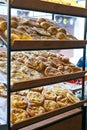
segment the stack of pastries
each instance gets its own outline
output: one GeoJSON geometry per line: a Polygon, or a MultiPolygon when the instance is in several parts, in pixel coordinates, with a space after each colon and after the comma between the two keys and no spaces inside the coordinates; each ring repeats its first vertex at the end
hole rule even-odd
{"type": "Polygon", "coordinates": [[[33,88],[29,90],[25,90],[12,93],[11,96],[11,123],[13,124],[23,121],[27,119],[31,119],[29,118],[34,117],[42,114],[48,112],[52,111],[56,109],[70,105],[74,103],[76,103],[80,101],[79,98],[78,98],[69,90],[64,87],[61,86],[57,84],[56,85],[52,85],[54,86],[50,89],[45,88],[43,87],[33,88]]]}
{"type": "MultiPolygon", "coordinates": [[[[37,79],[40,79],[46,77],[56,76],[60,76],[66,74],[74,73],[76,72],[80,72],[81,70],[82,69],[76,66],[70,62],[69,58],[68,58],[63,55],[54,53],[51,51],[22,51],[20,52],[12,52],[11,55],[11,82],[14,83],[26,81],[37,79]]],[[[0,52],[0,71],[4,73],[5,74],[7,74],[7,56],[6,52],[0,52]]]]}
{"type": "MultiPolygon", "coordinates": [[[[29,18],[15,17],[11,17],[11,40],[12,42],[10,43],[14,43],[14,40],[24,40],[24,39],[28,40],[35,39],[35,40],[40,39],[50,39],[65,40],[76,40],[76,38],[68,33],[64,28],[59,27],[59,25],[55,22],[51,20],[44,18],[39,18],[37,19],[33,18],[29,18]]],[[[0,29],[5,35],[7,38],[7,22],[6,18],[4,18],[0,16],[0,29]]]]}
{"type": "Polygon", "coordinates": [[[61,75],[73,73],[81,71],[81,69],[73,64],[69,61],[69,58],[68,58],[63,55],[54,53],[51,51],[27,51],[23,52],[12,52],[11,55],[11,79],[12,83],[24,81],[36,79],[40,79],[46,77],[55,76],[59,76],[61,75]]]}

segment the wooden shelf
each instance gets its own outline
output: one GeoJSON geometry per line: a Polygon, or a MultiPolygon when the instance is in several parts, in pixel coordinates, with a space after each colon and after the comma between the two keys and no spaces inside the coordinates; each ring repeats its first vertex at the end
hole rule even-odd
{"type": "Polygon", "coordinates": [[[66,48],[71,49],[81,48],[85,47],[87,41],[77,40],[70,40],[72,41],[66,40],[61,40],[63,41],[59,40],[29,40],[25,41],[27,40],[21,40],[23,41],[18,40],[16,41],[15,39],[13,46],[11,48],[12,51],[19,50],[34,50],[49,49],[68,49],[66,48]]]}
{"type": "Polygon", "coordinates": [[[11,85],[11,92],[13,92],[17,91],[31,88],[38,87],[51,84],[57,83],[70,80],[73,79],[80,78],[84,77],[85,72],[77,72],[79,73],[74,73],[60,76],[54,77],[45,78],[39,79],[28,81],[23,82],[15,83],[11,85]]]}
{"type": "MultiPolygon", "coordinates": [[[[11,130],[13,130],[21,128],[26,126],[31,125],[40,121],[51,118],[52,117],[58,115],[62,113],[65,113],[66,112],[80,107],[83,106],[86,101],[84,100],[83,100],[79,102],[66,107],[60,108],[62,109],[57,109],[53,111],[49,112],[47,112],[39,116],[33,117],[22,122],[17,123],[13,125],[12,124],[11,130]]],[[[48,123],[48,122],[47,121],[47,123],[48,123]]]]}
{"type": "Polygon", "coordinates": [[[62,114],[57,115],[53,117],[49,118],[39,122],[38,124],[38,122],[34,124],[27,126],[19,130],[35,130],[35,129],[39,130],[43,130],[47,129],[52,130],[56,129],[57,130],[57,129],[62,130],[67,130],[69,128],[71,130],[73,130],[73,125],[71,124],[74,124],[75,126],[74,127],[76,126],[76,129],[74,130],[82,130],[77,128],[79,127],[77,126],[80,124],[81,124],[82,127],[82,117],[81,119],[82,115],[82,110],[78,108],[79,109],[76,109],[66,112],[62,114]],[[78,115],[81,115],[81,117],[78,117],[78,122],[76,118],[78,115]],[[55,128],[55,125],[57,125],[57,128],[55,128]],[[75,125],[77,122],[78,125],[75,125]],[[50,127],[54,127],[53,128],[49,128],[50,127]],[[63,128],[60,128],[61,127],[63,128]]]}
{"type": "Polygon", "coordinates": [[[42,12],[40,11],[47,12],[55,13],[64,14],[71,15],[81,17],[87,17],[87,9],[83,8],[70,6],[58,4],[49,2],[47,2],[39,0],[31,0],[33,1],[29,0],[25,0],[25,2],[22,0],[14,0],[12,4],[12,8],[17,8],[24,9],[33,10],[34,12],[34,10],[38,11],[42,12]]]}

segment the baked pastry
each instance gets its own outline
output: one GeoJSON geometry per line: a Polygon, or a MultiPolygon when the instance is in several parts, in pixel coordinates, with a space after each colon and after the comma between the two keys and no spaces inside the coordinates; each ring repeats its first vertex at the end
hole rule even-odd
{"type": "Polygon", "coordinates": [[[3,90],[0,89],[0,97],[5,97],[3,98],[7,97],[7,91],[3,90]]]}
{"type": "Polygon", "coordinates": [[[28,76],[31,80],[36,79],[41,79],[39,78],[43,77],[43,75],[37,71],[33,69],[29,68],[26,66],[22,66],[20,67],[20,71],[21,71],[28,76]]]}
{"type": "Polygon", "coordinates": [[[11,27],[13,28],[17,28],[18,24],[19,23],[13,20],[11,20],[11,27]]]}
{"type": "Polygon", "coordinates": [[[3,52],[0,52],[0,58],[3,57],[1,58],[6,58],[7,57],[7,53],[5,51],[1,51],[3,52]]]}
{"type": "Polygon", "coordinates": [[[53,91],[48,89],[44,89],[42,92],[42,94],[45,98],[47,100],[55,100],[57,96],[56,95],[53,91]]]}
{"type": "Polygon", "coordinates": [[[59,107],[63,107],[68,105],[68,101],[67,103],[68,98],[64,95],[60,95],[62,96],[57,96],[56,101],[59,106],[59,107]]]}
{"type": "MultiPolygon", "coordinates": [[[[17,62],[17,63],[14,64],[16,64],[19,65],[23,63],[25,63],[25,60],[28,59],[28,55],[25,52],[13,52],[11,53],[12,60],[16,60],[15,62],[17,62]],[[18,60],[19,62],[17,62],[18,60]],[[22,62],[20,63],[20,62],[22,62]]],[[[24,64],[23,65],[24,65],[24,64]]]]}
{"type": "MultiPolygon", "coordinates": [[[[17,29],[18,30],[24,32],[26,32],[26,26],[20,25],[22,26],[18,26],[17,29]]],[[[28,25],[27,27],[29,28],[28,25]]]]}
{"type": "Polygon", "coordinates": [[[38,105],[42,105],[44,100],[44,98],[39,92],[29,91],[27,95],[27,98],[30,103],[32,103],[37,106],[38,105]]]}
{"type": "Polygon", "coordinates": [[[51,76],[57,76],[62,75],[62,73],[58,71],[59,70],[53,67],[49,66],[47,67],[46,68],[44,72],[45,76],[48,76],[46,77],[51,76]]]}
{"type": "Polygon", "coordinates": [[[28,67],[36,70],[39,71],[43,70],[45,67],[45,66],[41,60],[36,60],[36,58],[32,57],[30,58],[29,58],[25,61],[25,65],[28,67]]]}
{"type": "Polygon", "coordinates": [[[37,22],[42,23],[42,22],[46,22],[46,19],[44,18],[39,18],[38,17],[37,22]]]}
{"type": "Polygon", "coordinates": [[[18,22],[18,17],[13,16],[12,15],[11,20],[18,22]]]}
{"type": "MultiPolygon", "coordinates": [[[[14,34],[15,34],[21,39],[23,34],[22,31],[20,31],[14,28],[11,28],[11,33],[14,34]]],[[[6,35],[6,32],[5,33],[6,35]]]]}
{"type": "Polygon", "coordinates": [[[47,22],[41,22],[40,25],[43,29],[46,29],[50,27],[50,24],[47,22]]]}
{"type": "Polygon", "coordinates": [[[64,28],[60,28],[59,27],[58,32],[64,32],[62,33],[67,34],[66,30],[64,28]]]}
{"type": "Polygon", "coordinates": [[[27,96],[27,95],[29,91],[29,89],[27,90],[17,91],[12,94],[16,94],[15,95],[27,96]]]}
{"type": "Polygon", "coordinates": [[[80,101],[81,100],[72,93],[67,93],[67,97],[70,102],[72,103],[76,103],[80,101]]]}
{"type": "Polygon", "coordinates": [[[57,84],[58,85],[54,85],[52,89],[52,91],[56,93],[57,96],[67,97],[66,96],[68,92],[71,92],[69,90],[64,87],[57,84]]]}
{"type": "Polygon", "coordinates": [[[41,106],[31,106],[29,105],[26,110],[27,112],[31,117],[40,115],[44,113],[45,111],[45,109],[41,106]]]}
{"type": "Polygon", "coordinates": [[[4,84],[0,83],[0,96],[3,97],[7,97],[7,95],[6,86],[4,84]]]}
{"type": "Polygon", "coordinates": [[[25,110],[17,108],[12,108],[11,111],[11,115],[10,120],[12,124],[13,124],[24,121],[25,120],[28,118],[29,118],[29,116],[27,112],[25,110]]]}
{"type": "Polygon", "coordinates": [[[0,71],[6,74],[7,74],[7,61],[0,61],[0,71]]]}
{"type": "Polygon", "coordinates": [[[55,35],[56,35],[57,31],[56,27],[50,26],[47,30],[50,34],[55,35]]]}
{"type": "Polygon", "coordinates": [[[19,108],[24,109],[26,108],[28,104],[24,97],[23,97],[19,95],[11,95],[11,107],[15,108],[19,108]]]}
{"type": "Polygon", "coordinates": [[[27,33],[23,33],[22,37],[21,38],[21,39],[26,40],[31,40],[33,38],[27,33]]]}
{"type": "Polygon", "coordinates": [[[62,32],[58,32],[56,35],[56,38],[62,40],[66,40],[67,39],[66,34],[62,32]]]}
{"type": "Polygon", "coordinates": [[[20,40],[20,38],[17,34],[11,33],[11,40],[12,42],[11,42],[13,46],[13,43],[15,40],[20,40]]]}
{"type": "Polygon", "coordinates": [[[57,101],[57,103],[60,108],[63,107],[68,106],[68,103],[59,101],[57,101]]]}
{"type": "Polygon", "coordinates": [[[43,87],[37,87],[35,88],[31,88],[32,91],[39,92],[41,93],[43,91],[43,87]]]}
{"type": "Polygon", "coordinates": [[[55,101],[51,100],[45,100],[44,103],[44,105],[43,105],[46,111],[50,111],[54,110],[58,108],[58,105],[55,101]]]}
{"type": "Polygon", "coordinates": [[[17,70],[13,70],[13,72],[11,74],[11,83],[15,83],[19,82],[28,81],[30,80],[29,76],[28,76],[22,72],[17,70]]]}
{"type": "Polygon", "coordinates": [[[6,88],[4,84],[0,83],[0,90],[6,90],[6,88]]]}
{"type": "Polygon", "coordinates": [[[65,74],[70,73],[72,73],[73,72],[72,67],[71,67],[67,65],[65,66],[64,67],[64,72],[65,74]]]}
{"type": "Polygon", "coordinates": [[[46,36],[50,37],[52,35],[44,29],[43,28],[39,28],[33,27],[33,30],[37,32],[39,35],[46,36]]]}
{"type": "Polygon", "coordinates": [[[0,29],[1,31],[5,31],[7,28],[7,22],[5,21],[1,21],[0,24],[0,29]]]}
{"type": "Polygon", "coordinates": [[[62,56],[62,60],[61,58],[62,62],[64,62],[66,64],[70,64],[69,58],[67,57],[62,56]]]}

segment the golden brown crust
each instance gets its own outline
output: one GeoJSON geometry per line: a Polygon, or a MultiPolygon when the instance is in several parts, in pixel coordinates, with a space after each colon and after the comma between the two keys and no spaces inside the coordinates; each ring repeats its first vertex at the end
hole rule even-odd
{"type": "Polygon", "coordinates": [[[26,110],[27,112],[31,117],[43,114],[45,111],[45,109],[41,106],[29,106],[29,108],[28,106],[26,110]]]}
{"type": "Polygon", "coordinates": [[[27,102],[24,97],[23,97],[19,95],[11,95],[11,107],[16,108],[20,108],[25,109],[27,106],[28,105],[27,102]]]}
{"type": "Polygon", "coordinates": [[[34,103],[36,105],[42,105],[44,100],[44,97],[38,92],[30,91],[29,93],[28,91],[27,98],[28,99],[30,103],[34,103]]]}
{"type": "Polygon", "coordinates": [[[48,22],[41,22],[40,25],[42,28],[46,29],[51,26],[50,25],[48,22]]]}
{"type": "Polygon", "coordinates": [[[13,17],[12,15],[11,20],[18,22],[18,17],[13,16],[15,17],[13,17]]]}
{"type": "Polygon", "coordinates": [[[67,97],[70,102],[72,103],[76,103],[80,101],[81,100],[72,93],[67,93],[67,97]]]}
{"type": "Polygon", "coordinates": [[[26,27],[22,25],[20,26],[17,27],[17,28],[19,31],[26,32],[26,27]]]}
{"type": "Polygon", "coordinates": [[[5,98],[6,96],[7,98],[7,91],[4,90],[0,90],[0,96],[5,98]]]}
{"type": "Polygon", "coordinates": [[[57,76],[62,75],[62,73],[58,71],[59,70],[53,67],[49,66],[47,67],[46,68],[44,72],[45,76],[48,76],[46,77],[51,76],[57,76]]]}
{"type": "Polygon", "coordinates": [[[7,28],[7,22],[5,21],[1,21],[0,24],[0,29],[1,31],[5,31],[7,28]]]}
{"type": "Polygon", "coordinates": [[[66,40],[67,39],[66,35],[62,32],[58,32],[56,35],[57,38],[61,40],[66,40]]]}
{"type": "Polygon", "coordinates": [[[46,19],[44,18],[39,18],[38,17],[37,22],[42,23],[42,22],[46,22],[46,19]]]}
{"type": "Polygon", "coordinates": [[[0,90],[6,90],[6,86],[2,83],[0,83],[0,90]]]}
{"type": "Polygon", "coordinates": [[[58,106],[56,102],[52,100],[45,100],[44,103],[44,105],[43,105],[46,111],[50,111],[54,110],[58,108],[58,106]]]}
{"type": "Polygon", "coordinates": [[[28,58],[25,62],[25,64],[26,66],[36,70],[39,71],[43,70],[45,66],[42,61],[38,60],[36,60],[36,59],[32,57],[33,58],[28,58]]]}
{"type": "Polygon", "coordinates": [[[56,27],[50,26],[47,30],[50,34],[55,35],[56,35],[57,31],[56,27]]]}
{"type": "Polygon", "coordinates": [[[19,36],[13,33],[11,33],[11,41],[14,42],[15,40],[19,40],[21,38],[19,36]]]}
{"type": "Polygon", "coordinates": [[[17,28],[18,24],[16,21],[12,20],[11,21],[11,27],[13,28],[17,28]]]}
{"type": "Polygon", "coordinates": [[[12,108],[11,111],[11,118],[10,116],[11,119],[10,120],[12,124],[13,124],[24,121],[25,120],[28,118],[29,118],[29,116],[27,112],[25,110],[17,108],[12,108]]]}
{"type": "Polygon", "coordinates": [[[58,32],[64,32],[62,33],[67,34],[66,30],[64,28],[60,28],[59,27],[58,32]]]}
{"type": "Polygon", "coordinates": [[[46,100],[55,100],[56,99],[56,95],[53,91],[48,89],[44,89],[42,92],[43,97],[44,96],[46,100]]]}
{"type": "Polygon", "coordinates": [[[69,91],[69,90],[64,87],[57,84],[58,85],[54,85],[52,89],[53,91],[54,92],[55,92],[57,96],[59,96],[66,97],[66,96],[69,91]]]}

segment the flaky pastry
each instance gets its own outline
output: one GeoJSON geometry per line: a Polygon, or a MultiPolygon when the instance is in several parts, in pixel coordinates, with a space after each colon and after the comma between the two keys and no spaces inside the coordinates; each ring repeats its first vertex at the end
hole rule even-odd
{"type": "Polygon", "coordinates": [[[42,92],[43,97],[44,96],[46,100],[55,100],[56,99],[56,95],[53,91],[48,89],[44,89],[42,92]]]}
{"type": "Polygon", "coordinates": [[[44,97],[38,92],[30,91],[29,93],[28,91],[27,98],[28,99],[30,103],[34,103],[36,105],[42,105],[43,101],[44,101],[44,97]]]}
{"type": "Polygon", "coordinates": [[[19,95],[11,95],[11,107],[16,108],[20,108],[25,109],[27,106],[28,105],[27,102],[24,97],[23,97],[19,95]]]}
{"type": "Polygon", "coordinates": [[[10,120],[12,124],[13,124],[24,121],[25,120],[28,118],[29,118],[29,116],[27,112],[25,110],[17,108],[12,108],[11,111],[11,118],[10,116],[11,119],[10,120]]]}
{"type": "Polygon", "coordinates": [[[58,108],[58,105],[55,101],[51,100],[45,100],[44,103],[44,105],[43,105],[46,111],[50,111],[54,110],[58,108]]]}
{"type": "Polygon", "coordinates": [[[29,108],[28,106],[26,110],[27,112],[31,117],[43,114],[45,111],[45,109],[41,106],[29,106],[29,108]]]}

